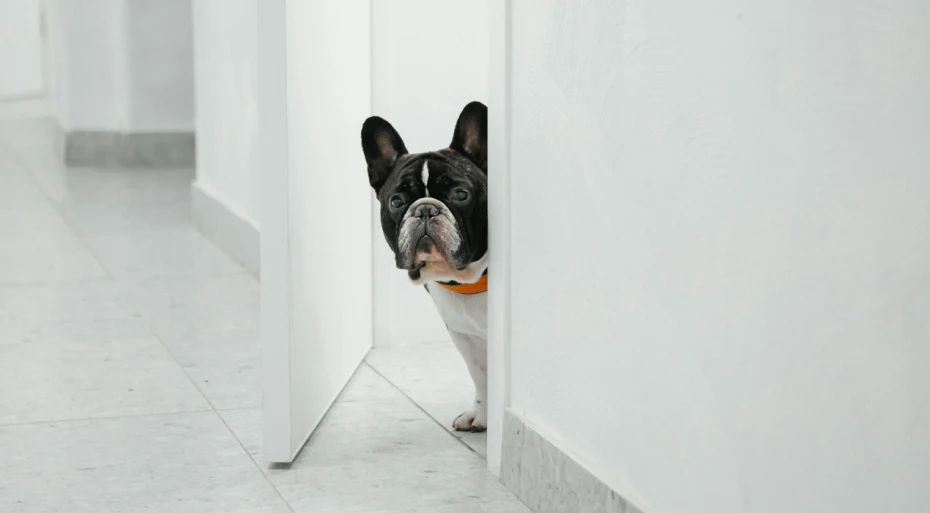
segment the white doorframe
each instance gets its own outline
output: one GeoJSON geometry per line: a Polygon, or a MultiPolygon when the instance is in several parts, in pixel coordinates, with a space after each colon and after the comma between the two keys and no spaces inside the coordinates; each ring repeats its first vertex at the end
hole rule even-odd
{"type": "Polygon", "coordinates": [[[43,3],[38,0],[15,0],[0,3],[0,61],[3,67],[3,74],[0,78],[0,101],[20,101],[41,98],[46,94],[46,38],[43,25],[43,3]]]}
{"type": "MultiPolygon", "coordinates": [[[[306,441],[323,412],[318,412],[320,404],[314,405],[312,419],[306,416],[307,393],[297,376],[316,370],[309,367],[299,345],[308,342],[293,339],[292,311],[297,277],[292,264],[294,219],[289,193],[294,184],[292,173],[306,173],[308,169],[294,169],[291,152],[300,148],[288,148],[290,117],[297,105],[288,106],[289,86],[287,18],[289,0],[264,0],[259,5],[257,15],[257,87],[259,122],[260,164],[262,176],[261,251],[262,330],[264,387],[264,457],[267,462],[291,462],[306,441]]],[[[488,468],[499,476],[501,460],[504,410],[509,405],[510,301],[510,124],[509,120],[510,98],[510,0],[488,0],[490,17],[489,94],[489,212],[491,259],[489,302],[489,393],[488,468]]],[[[368,91],[370,102],[378,103],[377,91],[368,91]]],[[[368,68],[378,65],[368,55],[368,68]]],[[[369,35],[373,32],[368,18],[369,35]]],[[[342,377],[329,376],[333,381],[342,377]]]]}
{"type": "Polygon", "coordinates": [[[488,468],[499,477],[503,444],[503,415],[510,402],[511,253],[510,168],[510,63],[511,0],[489,0],[490,35],[489,54],[489,137],[488,141],[489,221],[489,245],[490,249],[488,315],[488,406],[489,422],[487,434],[488,468]]]}
{"type": "Polygon", "coordinates": [[[257,13],[257,70],[258,126],[260,155],[259,164],[262,171],[261,218],[261,336],[263,351],[263,453],[267,462],[289,462],[294,458],[290,434],[281,435],[291,424],[290,363],[290,321],[289,204],[287,200],[287,190],[289,182],[287,121],[286,36],[285,32],[286,0],[264,0],[257,13]]]}
{"type": "Polygon", "coordinates": [[[259,122],[259,164],[262,177],[261,206],[261,259],[264,459],[268,462],[292,462],[371,348],[372,337],[370,197],[361,193],[370,187],[360,164],[346,164],[345,155],[358,155],[358,125],[371,114],[370,67],[370,13],[368,0],[264,0],[257,5],[257,87],[259,122]]]}
{"type": "MultiPolygon", "coordinates": [[[[392,266],[386,266],[385,262],[393,262],[393,256],[385,243],[380,220],[380,204],[372,193],[372,249],[373,341],[374,347],[390,346],[396,342],[392,328],[393,304],[390,291],[392,275],[398,271],[392,266]]],[[[385,16],[382,12],[391,8],[390,4],[381,0],[370,0],[371,78],[371,96],[372,114],[384,116],[389,107],[390,99],[383,87],[379,87],[379,77],[387,76],[392,65],[391,57],[390,38],[386,35],[391,29],[388,23],[391,17],[385,16]]]]}

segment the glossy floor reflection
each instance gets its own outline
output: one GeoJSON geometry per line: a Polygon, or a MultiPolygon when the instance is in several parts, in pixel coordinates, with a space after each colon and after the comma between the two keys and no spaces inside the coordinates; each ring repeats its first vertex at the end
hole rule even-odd
{"type": "Polygon", "coordinates": [[[293,465],[286,469],[267,466],[261,458],[260,310],[258,281],[196,232],[189,223],[191,170],[76,169],[63,167],[54,157],[51,123],[40,119],[0,119],[0,511],[5,513],[92,512],[353,512],[524,513],[528,511],[485,468],[482,436],[455,437],[443,428],[468,400],[468,377],[451,344],[417,349],[392,348],[374,351],[293,465]],[[449,368],[423,366],[417,363],[441,353],[449,368]]]}

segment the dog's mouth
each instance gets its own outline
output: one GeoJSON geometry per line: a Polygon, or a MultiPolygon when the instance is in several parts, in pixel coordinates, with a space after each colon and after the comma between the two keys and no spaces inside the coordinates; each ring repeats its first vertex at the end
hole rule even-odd
{"type": "Polygon", "coordinates": [[[415,248],[415,261],[422,259],[425,261],[428,257],[434,254],[438,254],[437,247],[432,237],[427,233],[420,237],[415,248]]]}
{"type": "Polygon", "coordinates": [[[419,280],[421,277],[421,270],[425,268],[431,261],[434,262],[438,259],[444,260],[435,243],[428,234],[424,234],[418,241],[414,250],[414,255],[411,261],[410,267],[408,269],[408,276],[413,280],[419,280]]]}
{"type": "Polygon", "coordinates": [[[441,267],[446,269],[450,268],[461,270],[465,268],[457,265],[452,265],[444,253],[429,234],[424,234],[417,242],[411,264],[407,269],[409,278],[415,281],[421,279],[422,275],[421,271],[431,266],[431,268],[441,267]]]}
{"type": "Polygon", "coordinates": [[[421,271],[427,264],[424,260],[423,262],[415,263],[411,269],[408,269],[408,277],[412,280],[417,280],[421,279],[421,271]]]}

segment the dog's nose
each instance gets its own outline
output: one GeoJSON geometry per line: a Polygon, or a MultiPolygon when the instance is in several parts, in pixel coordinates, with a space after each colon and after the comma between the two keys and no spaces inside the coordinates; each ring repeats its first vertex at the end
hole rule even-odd
{"type": "Polygon", "coordinates": [[[422,218],[420,219],[428,220],[439,215],[439,209],[434,205],[428,204],[424,204],[417,207],[414,213],[415,217],[422,218]]]}

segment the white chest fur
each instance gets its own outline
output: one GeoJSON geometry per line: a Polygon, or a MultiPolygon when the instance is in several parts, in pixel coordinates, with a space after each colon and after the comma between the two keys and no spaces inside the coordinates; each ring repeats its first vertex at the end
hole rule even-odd
{"type": "Polygon", "coordinates": [[[470,431],[483,431],[487,426],[487,293],[482,293],[469,295],[461,294],[446,289],[435,283],[431,283],[428,288],[439,313],[446,325],[452,339],[464,360],[475,386],[475,396],[473,404],[452,422],[455,430],[470,431]]]}
{"type": "Polygon", "coordinates": [[[460,333],[487,339],[487,293],[482,293],[469,295],[457,293],[444,288],[432,282],[429,286],[429,291],[440,315],[450,330],[460,333]]]}

